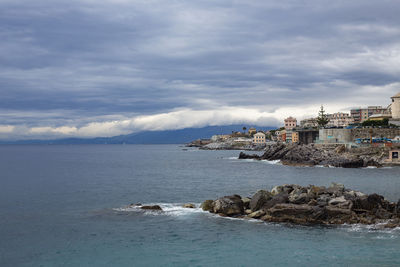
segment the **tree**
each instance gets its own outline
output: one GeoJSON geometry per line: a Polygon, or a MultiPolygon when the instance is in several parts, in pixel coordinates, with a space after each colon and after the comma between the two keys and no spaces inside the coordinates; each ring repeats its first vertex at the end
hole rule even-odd
{"type": "Polygon", "coordinates": [[[325,113],[323,106],[322,104],[321,106],[321,110],[320,108],[319,114],[317,118],[317,122],[319,127],[324,128],[329,122],[329,120],[326,114],[325,113]]]}

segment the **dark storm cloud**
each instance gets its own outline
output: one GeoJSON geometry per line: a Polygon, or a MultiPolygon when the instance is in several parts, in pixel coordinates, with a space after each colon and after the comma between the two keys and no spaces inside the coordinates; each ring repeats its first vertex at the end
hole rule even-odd
{"type": "Polygon", "coordinates": [[[399,1],[298,1],[226,1],[141,0],[131,1],[118,0],[94,1],[88,0],[56,1],[37,0],[31,1],[0,1],[0,125],[52,126],[63,125],[79,126],[92,121],[101,121],[112,116],[119,118],[164,113],[179,109],[204,110],[215,110],[219,107],[257,107],[271,112],[285,106],[330,103],[358,95],[367,90],[372,93],[384,90],[388,92],[380,101],[397,92],[400,81],[400,30],[399,1]]]}

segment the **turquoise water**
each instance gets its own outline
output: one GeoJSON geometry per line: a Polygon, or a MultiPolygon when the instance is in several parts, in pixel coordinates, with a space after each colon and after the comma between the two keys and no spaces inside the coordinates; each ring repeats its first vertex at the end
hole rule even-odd
{"type": "Polygon", "coordinates": [[[184,203],[199,203],[204,200],[235,193],[247,196],[262,188],[270,189],[275,185],[287,183],[328,185],[332,182],[340,182],[351,188],[369,193],[376,192],[395,202],[400,198],[400,168],[368,169],[350,169],[291,167],[266,162],[244,161],[237,160],[238,151],[199,151],[195,149],[186,150],[178,145],[147,146],[133,145],[77,145],[73,146],[0,146],[0,266],[285,266],[289,265],[304,266],[400,266],[400,230],[377,230],[362,226],[320,227],[308,227],[221,218],[197,209],[191,210],[179,208],[184,203]],[[143,212],[138,210],[124,208],[128,203],[160,204],[166,211],[162,213],[143,212]]]}

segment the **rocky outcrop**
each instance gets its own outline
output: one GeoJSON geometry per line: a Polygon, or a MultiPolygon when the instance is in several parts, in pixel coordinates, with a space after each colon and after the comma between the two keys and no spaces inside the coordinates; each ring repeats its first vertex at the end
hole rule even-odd
{"type": "Polygon", "coordinates": [[[237,195],[223,197],[214,201],[208,200],[202,204],[203,209],[216,213],[222,216],[243,217],[258,219],[269,222],[285,222],[297,224],[321,224],[325,225],[340,224],[375,224],[380,223],[385,227],[396,227],[400,226],[400,201],[397,203],[390,202],[380,195],[376,194],[372,194],[368,195],[358,191],[347,189],[342,185],[334,183],[330,187],[316,186],[311,185],[306,187],[295,185],[283,185],[275,187],[270,191],[264,190],[259,190],[250,198],[242,198],[237,195]],[[249,208],[244,209],[244,204],[243,199],[250,199],[249,208]]]}
{"type": "Polygon", "coordinates": [[[219,214],[230,216],[240,215],[244,214],[244,207],[243,202],[240,196],[238,195],[234,195],[232,196],[227,196],[220,198],[213,202],[213,212],[219,214]]]}
{"type": "Polygon", "coordinates": [[[196,208],[196,205],[194,204],[188,203],[186,204],[185,204],[181,207],[185,208],[189,208],[192,209],[196,208]]]}
{"type": "Polygon", "coordinates": [[[306,145],[292,144],[274,143],[266,146],[264,154],[260,156],[255,154],[251,155],[241,152],[238,159],[274,160],[280,160],[283,164],[292,165],[321,165],[348,168],[355,168],[371,166],[380,167],[384,157],[382,153],[382,149],[358,149],[347,151],[345,150],[344,146],[335,147],[327,146],[318,146],[314,144],[306,145]]]}

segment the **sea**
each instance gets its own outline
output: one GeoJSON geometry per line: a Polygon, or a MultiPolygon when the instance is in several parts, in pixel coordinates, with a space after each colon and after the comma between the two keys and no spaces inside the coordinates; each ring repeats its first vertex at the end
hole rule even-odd
{"type": "Polygon", "coordinates": [[[271,189],[275,186],[283,184],[317,185],[328,186],[333,182],[344,184],[347,188],[384,195],[388,200],[397,202],[400,197],[400,168],[374,168],[350,169],[319,167],[295,167],[282,165],[278,162],[238,160],[239,151],[204,151],[179,145],[1,145],[0,150],[0,267],[31,266],[400,266],[400,229],[381,230],[376,226],[348,225],[340,226],[300,226],[220,217],[198,209],[182,209],[184,203],[193,203],[199,206],[202,201],[232,194],[250,196],[260,189],[271,189]],[[132,203],[157,204],[164,208],[163,212],[145,211],[127,206],[132,203]]]}

